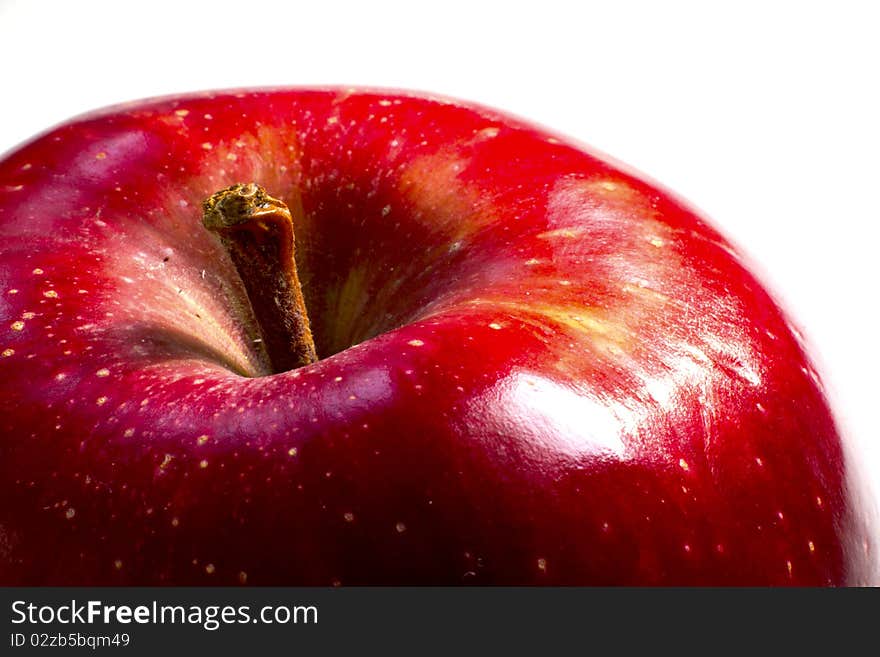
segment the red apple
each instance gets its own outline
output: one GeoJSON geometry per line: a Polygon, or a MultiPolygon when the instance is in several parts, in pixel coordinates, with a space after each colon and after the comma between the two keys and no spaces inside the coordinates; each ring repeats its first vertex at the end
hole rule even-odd
{"type": "Polygon", "coordinates": [[[111,108],[67,123],[9,154],[0,163],[0,584],[596,584],[843,585],[877,581],[872,519],[820,382],[796,330],[729,243],[682,200],[597,152],[495,111],[444,99],[334,89],[197,94],[111,108]],[[246,231],[254,261],[202,226],[202,202],[230,184],[255,182],[292,211],[298,270],[319,361],[284,359],[290,309],[275,292],[288,288],[274,268],[293,269],[287,235],[260,220],[246,231]]]}

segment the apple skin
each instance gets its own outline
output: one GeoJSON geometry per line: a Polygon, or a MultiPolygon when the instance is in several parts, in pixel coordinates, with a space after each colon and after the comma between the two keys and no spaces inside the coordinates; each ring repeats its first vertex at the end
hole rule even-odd
{"type": "Polygon", "coordinates": [[[0,170],[0,581],[7,585],[309,585],[414,584],[631,585],[859,585],[877,582],[873,516],[807,350],[785,314],[749,270],[744,257],[686,203],[628,168],[567,139],[487,108],[418,95],[330,88],[222,92],[152,100],[103,110],[58,127],[4,157],[0,170]],[[294,210],[299,270],[321,361],[273,376],[259,342],[260,331],[230,259],[200,223],[200,203],[222,186],[257,181],[294,210]]]}

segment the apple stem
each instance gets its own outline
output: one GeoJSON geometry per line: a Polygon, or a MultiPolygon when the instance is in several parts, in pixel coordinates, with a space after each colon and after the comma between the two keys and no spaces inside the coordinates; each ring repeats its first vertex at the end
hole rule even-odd
{"type": "Polygon", "coordinates": [[[262,333],[262,342],[275,373],[291,370],[318,361],[295,261],[295,246],[292,216],[285,203],[268,195],[262,187],[254,183],[233,185],[215,193],[203,202],[203,226],[217,235],[239,273],[262,333]]]}

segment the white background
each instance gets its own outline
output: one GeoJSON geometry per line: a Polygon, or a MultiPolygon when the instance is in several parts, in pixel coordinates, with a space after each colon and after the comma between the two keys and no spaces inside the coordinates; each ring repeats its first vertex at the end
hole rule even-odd
{"type": "Polygon", "coordinates": [[[880,445],[877,419],[879,358],[877,256],[880,215],[880,22],[871,13],[871,2],[690,2],[464,1],[262,2],[255,0],[196,2],[153,0],[149,3],[0,0],[0,152],[76,113],[125,100],[180,91],[237,86],[340,83],[421,89],[475,100],[527,117],[592,145],[640,169],[692,201],[753,257],[767,282],[786,303],[807,335],[845,427],[854,439],[860,458],[880,491],[880,445]]]}

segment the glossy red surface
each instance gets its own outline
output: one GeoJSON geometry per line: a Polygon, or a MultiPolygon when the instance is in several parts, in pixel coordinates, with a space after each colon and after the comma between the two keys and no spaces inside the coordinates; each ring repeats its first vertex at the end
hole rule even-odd
{"type": "Polygon", "coordinates": [[[491,110],[440,99],[330,89],[208,94],[117,107],[62,125],[4,158],[0,171],[0,584],[858,584],[876,577],[872,531],[820,383],[790,322],[725,240],[681,200],[604,156],[491,110]],[[300,273],[321,361],[297,370],[271,376],[242,287],[224,252],[200,224],[200,201],[225,185],[252,180],[287,202],[295,216],[300,273]]]}

